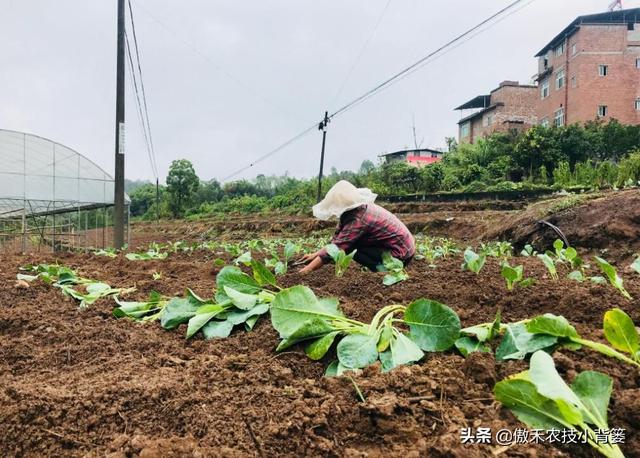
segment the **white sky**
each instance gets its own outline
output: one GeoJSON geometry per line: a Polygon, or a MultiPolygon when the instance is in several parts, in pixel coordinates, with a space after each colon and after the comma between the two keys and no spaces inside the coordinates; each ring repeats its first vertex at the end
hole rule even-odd
{"type": "MultiPolygon", "coordinates": [[[[221,179],[320,120],[326,108],[331,112],[508,4],[513,0],[392,0],[373,38],[339,97],[331,102],[371,33],[388,0],[244,0],[133,0],[151,121],[161,182],[173,158],[191,159],[201,179],[221,179]]],[[[74,148],[112,173],[114,152],[116,0],[0,0],[0,127],[37,134],[74,148]]],[[[535,0],[532,4],[330,123],[325,168],[356,169],[364,159],[376,160],[378,154],[411,146],[413,118],[423,147],[443,147],[445,136],[456,136],[459,114],[453,108],[477,95],[487,93],[505,79],[529,82],[537,67],[533,55],[577,16],[606,10],[610,0],[535,0]]],[[[236,178],[289,171],[295,177],[317,174],[321,134],[316,131],[236,178]]],[[[132,91],[127,87],[127,179],[153,179],[139,127],[132,91]]],[[[625,0],[625,8],[640,7],[640,0],[625,0]]]]}

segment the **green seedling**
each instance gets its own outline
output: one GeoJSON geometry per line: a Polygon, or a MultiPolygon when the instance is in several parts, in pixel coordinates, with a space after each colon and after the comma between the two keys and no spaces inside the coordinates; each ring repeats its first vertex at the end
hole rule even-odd
{"type": "Polygon", "coordinates": [[[533,285],[536,281],[532,278],[523,279],[524,271],[524,267],[521,265],[513,267],[511,266],[506,261],[502,263],[501,274],[506,282],[507,288],[510,292],[516,285],[524,288],[533,285]]]}
{"type": "Polygon", "coordinates": [[[552,357],[543,351],[536,351],[531,358],[529,370],[518,374],[496,384],[494,388],[494,394],[497,400],[510,410],[518,419],[533,429],[567,429],[576,430],[596,451],[609,458],[624,458],[618,445],[598,440],[601,435],[595,432],[609,431],[607,412],[613,387],[613,381],[609,376],[595,371],[586,371],[578,374],[571,386],[567,385],[557,372],[552,357]]]}
{"type": "Polygon", "coordinates": [[[168,252],[162,250],[162,248],[156,243],[151,243],[146,251],[142,252],[138,252],[128,253],[125,255],[126,259],[133,261],[160,260],[167,258],[168,252]]]}
{"type": "Polygon", "coordinates": [[[471,248],[467,248],[464,253],[464,261],[461,267],[464,271],[466,269],[478,274],[481,270],[485,264],[486,260],[486,255],[482,253],[480,254],[475,253],[471,248]]]}
{"type": "Polygon", "coordinates": [[[161,279],[162,277],[162,273],[160,272],[153,272],[152,277],[154,281],[157,281],[161,279]]]}
{"type": "Polygon", "coordinates": [[[348,255],[334,244],[330,244],[326,246],[327,253],[333,260],[335,264],[335,277],[342,277],[347,270],[356,253],[357,250],[354,250],[348,255]]]}
{"type": "Polygon", "coordinates": [[[526,244],[523,249],[520,253],[521,256],[526,257],[536,256],[538,254],[535,250],[533,246],[529,244],[526,244]]]}
{"type": "Polygon", "coordinates": [[[117,257],[117,250],[114,248],[105,248],[107,249],[102,249],[94,251],[94,255],[99,256],[101,256],[113,258],[117,257]]]}
{"type": "Polygon", "coordinates": [[[623,280],[618,274],[615,268],[605,260],[601,258],[596,256],[594,258],[598,266],[605,275],[609,281],[611,285],[615,287],[622,295],[628,299],[632,299],[631,295],[627,292],[623,285],[623,280]]]}
{"type": "Polygon", "coordinates": [[[628,354],[636,362],[640,363],[640,338],[637,329],[629,316],[622,309],[616,308],[606,312],[604,316],[603,325],[604,336],[611,345],[615,349],[628,354]]]}
{"type": "Polygon", "coordinates": [[[630,266],[632,270],[633,270],[637,273],[640,274],[640,257],[638,257],[630,266]]]}
{"type": "Polygon", "coordinates": [[[543,263],[549,272],[550,275],[552,279],[557,280],[558,278],[557,270],[555,264],[554,260],[547,254],[546,253],[544,254],[538,254],[537,256],[543,263]]]}
{"type": "Polygon", "coordinates": [[[487,244],[481,244],[480,253],[488,257],[494,257],[502,259],[507,259],[512,257],[513,251],[513,247],[511,243],[506,241],[502,241],[498,242],[491,242],[487,244]]]}
{"type": "Polygon", "coordinates": [[[453,346],[459,336],[460,322],[456,313],[442,304],[424,299],[416,300],[408,306],[392,305],[382,308],[368,324],[347,318],[339,308],[337,299],[318,299],[310,289],[304,286],[295,286],[278,293],[270,306],[272,324],[282,339],[276,351],[281,351],[299,343],[305,343],[305,352],[311,359],[318,360],[324,357],[335,341],[339,339],[336,349],[338,359],[327,367],[326,375],[341,375],[347,371],[363,368],[380,360],[384,372],[400,365],[412,363],[421,359],[426,351],[443,351],[453,346]],[[404,323],[410,330],[408,336],[393,325],[399,322],[404,323]],[[403,312],[403,320],[395,317],[403,312]]]}
{"type": "Polygon", "coordinates": [[[382,258],[385,271],[388,272],[383,279],[383,284],[386,286],[390,286],[397,283],[407,280],[409,276],[405,269],[402,261],[398,259],[393,257],[389,252],[384,252],[382,258]]]}

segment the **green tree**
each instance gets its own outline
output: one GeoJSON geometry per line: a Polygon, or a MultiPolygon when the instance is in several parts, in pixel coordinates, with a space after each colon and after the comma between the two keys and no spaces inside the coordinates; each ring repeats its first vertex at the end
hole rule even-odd
{"type": "Polygon", "coordinates": [[[181,217],[192,204],[200,183],[193,166],[191,162],[185,159],[181,159],[172,161],[166,180],[170,211],[174,217],[181,217]]]}
{"type": "MultiPolygon", "coordinates": [[[[131,200],[130,210],[132,216],[143,216],[154,204],[156,200],[156,184],[147,183],[134,189],[134,190],[128,194],[131,200]]],[[[164,186],[160,186],[159,191],[160,200],[164,199],[164,193],[165,189],[164,186]]]]}

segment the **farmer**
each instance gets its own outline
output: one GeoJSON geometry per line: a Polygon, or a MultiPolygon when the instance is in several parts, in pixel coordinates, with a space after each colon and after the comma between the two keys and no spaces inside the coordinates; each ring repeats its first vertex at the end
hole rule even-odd
{"type": "MultiPolygon", "coordinates": [[[[378,266],[382,264],[382,255],[386,250],[394,257],[401,260],[405,265],[411,260],[415,253],[415,242],[414,238],[406,226],[393,214],[373,202],[377,195],[365,188],[357,188],[349,182],[342,180],[335,184],[327,193],[324,199],[313,207],[313,215],[320,220],[327,220],[333,217],[339,218],[339,224],[331,241],[348,254],[357,249],[354,258],[357,262],[373,271],[377,270],[378,266]]],[[[308,263],[300,272],[304,274],[314,271],[332,260],[324,248],[316,252],[305,255],[302,259],[303,263],[308,263]]]]}

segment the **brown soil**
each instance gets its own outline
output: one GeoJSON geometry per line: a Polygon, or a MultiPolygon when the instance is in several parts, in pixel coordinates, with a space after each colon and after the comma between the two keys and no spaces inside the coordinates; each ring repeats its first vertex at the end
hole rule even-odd
{"type": "Polygon", "coordinates": [[[597,249],[606,249],[617,258],[626,260],[631,256],[640,252],[640,191],[635,189],[598,195],[593,200],[586,196],[575,206],[549,214],[558,203],[558,199],[535,204],[500,226],[496,226],[485,234],[485,238],[509,240],[520,247],[529,242],[537,247],[545,248],[551,245],[558,236],[553,230],[546,226],[538,224],[539,220],[543,219],[557,226],[565,235],[572,246],[579,247],[590,250],[597,249]]]}
{"type": "MultiPolygon", "coordinates": [[[[595,456],[590,449],[577,446],[558,448],[540,445],[516,445],[505,449],[495,445],[460,445],[460,429],[466,427],[514,428],[523,426],[492,399],[493,383],[526,367],[524,362],[497,363],[491,355],[474,355],[466,360],[452,352],[429,354],[421,363],[382,375],[376,366],[353,378],[367,400],[361,403],[349,378],[328,379],[321,377],[329,359],[311,362],[298,347],[276,355],[277,335],[264,317],[252,332],[236,331],[227,340],[184,340],[184,326],[178,331],[165,331],[156,323],[141,325],[111,317],[112,302],[104,301],[83,312],[53,288],[37,282],[26,288],[15,288],[15,276],[20,264],[57,260],[52,255],[6,256],[0,268],[0,371],[3,380],[0,390],[0,448],[5,456],[373,456],[489,457],[501,452],[503,456],[595,456]]],[[[280,278],[284,287],[305,282],[320,296],[338,296],[346,315],[366,321],[383,305],[426,297],[445,302],[459,313],[464,326],[491,320],[497,308],[502,308],[505,320],[520,320],[545,311],[566,315],[585,337],[601,340],[601,315],[610,307],[622,307],[639,323],[640,303],[627,301],[608,286],[549,280],[537,259],[522,259],[526,273],[539,279],[537,286],[508,293],[493,259],[479,275],[461,271],[459,258],[441,261],[435,269],[418,260],[409,266],[410,280],[389,288],[382,286],[380,274],[364,273],[353,265],[342,279],[335,279],[329,266],[305,278],[294,272],[280,278]]],[[[173,254],[163,261],[134,262],[79,254],[60,254],[57,261],[79,269],[80,273],[121,287],[138,286],[131,297],[142,298],[153,288],[167,295],[178,294],[187,286],[209,297],[217,269],[211,267],[215,253],[173,254]],[[151,274],[162,271],[162,280],[153,282],[151,274]]],[[[640,456],[638,401],[640,375],[637,370],[589,351],[572,352],[564,350],[554,354],[560,373],[569,380],[581,371],[593,368],[611,375],[615,382],[608,424],[628,430],[623,450],[629,456],[640,456]]],[[[640,277],[627,277],[626,285],[633,296],[640,297],[640,277]]]]}

